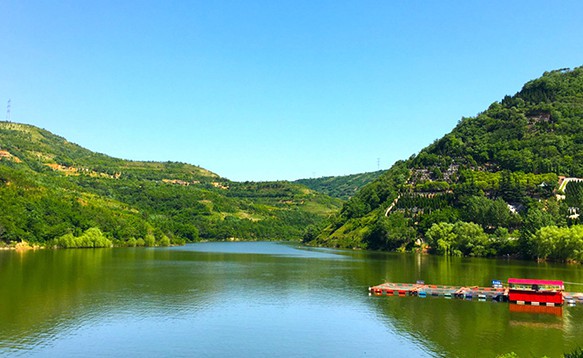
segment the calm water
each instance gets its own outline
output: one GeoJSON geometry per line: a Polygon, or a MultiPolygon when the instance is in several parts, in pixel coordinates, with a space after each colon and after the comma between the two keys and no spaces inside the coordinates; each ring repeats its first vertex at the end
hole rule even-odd
{"type": "MultiPolygon", "coordinates": [[[[583,282],[582,266],[476,259],[455,259],[407,254],[392,254],[303,248],[296,245],[269,243],[202,243],[172,248],[70,250],[26,252],[0,252],[0,355],[29,356],[216,356],[243,357],[274,356],[290,357],[359,356],[373,357],[400,356],[494,357],[498,354],[513,351],[524,357],[557,356],[583,345],[583,305],[562,308],[559,314],[536,314],[511,311],[508,304],[500,303],[408,297],[368,297],[367,287],[385,281],[413,282],[419,279],[438,284],[486,285],[494,278],[505,280],[510,277],[557,279],[575,283],[583,282]]],[[[582,285],[569,284],[566,289],[583,291],[582,285]]]]}

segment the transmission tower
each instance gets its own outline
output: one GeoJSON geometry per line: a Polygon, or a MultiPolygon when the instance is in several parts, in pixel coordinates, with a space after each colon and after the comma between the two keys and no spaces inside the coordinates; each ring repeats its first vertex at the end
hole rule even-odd
{"type": "Polygon", "coordinates": [[[377,170],[380,170],[380,158],[377,158],[377,170]]]}
{"type": "Polygon", "coordinates": [[[6,120],[6,121],[10,121],[11,103],[11,99],[9,99],[7,103],[6,120]]]}

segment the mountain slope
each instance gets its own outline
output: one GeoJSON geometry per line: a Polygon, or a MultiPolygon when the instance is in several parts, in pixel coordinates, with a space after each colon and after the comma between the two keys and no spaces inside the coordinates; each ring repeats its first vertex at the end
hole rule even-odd
{"type": "MultiPolygon", "coordinates": [[[[484,256],[495,254],[517,254],[536,256],[533,238],[541,227],[552,225],[562,226],[577,224],[581,200],[567,193],[567,200],[556,200],[555,193],[560,176],[583,178],[583,66],[572,70],[565,69],[545,73],[542,77],[529,82],[514,96],[506,96],[475,117],[462,119],[452,131],[407,160],[398,162],[378,179],[361,190],[343,206],[342,210],[318,236],[314,243],[322,245],[384,249],[410,249],[424,240],[431,250],[448,254],[470,254],[484,256]],[[459,243],[466,239],[468,230],[474,230],[480,242],[468,238],[466,246],[459,243]],[[452,235],[437,234],[439,227],[431,228],[439,223],[452,235]],[[477,224],[476,227],[448,226],[461,222],[477,224]]],[[[567,192],[577,192],[575,183],[569,183],[567,192]]]]}
{"type": "Polygon", "coordinates": [[[367,184],[378,178],[384,171],[377,171],[375,172],[371,172],[356,174],[341,176],[335,176],[296,180],[294,183],[302,184],[313,190],[317,191],[336,198],[346,200],[353,196],[358,190],[367,184]]]}
{"type": "Polygon", "coordinates": [[[92,152],[47,131],[28,125],[0,121],[0,220],[0,242],[24,240],[41,243],[69,234],[78,235],[92,227],[98,228],[109,238],[122,244],[133,238],[146,238],[184,240],[240,238],[247,239],[298,239],[307,225],[318,223],[339,208],[340,201],[313,191],[301,185],[286,182],[240,183],[230,181],[200,167],[182,163],[139,162],[123,160],[92,152]]]}

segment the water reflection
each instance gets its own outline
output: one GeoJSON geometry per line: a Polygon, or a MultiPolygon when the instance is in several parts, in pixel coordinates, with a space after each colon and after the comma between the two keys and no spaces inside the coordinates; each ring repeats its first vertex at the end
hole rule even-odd
{"type": "Polygon", "coordinates": [[[350,356],[420,356],[429,355],[462,356],[474,355],[477,346],[484,357],[514,351],[522,355],[555,356],[583,343],[583,306],[564,308],[562,316],[518,312],[500,303],[407,297],[367,297],[367,287],[384,281],[411,282],[421,279],[428,283],[456,285],[486,285],[494,278],[522,277],[553,278],[573,282],[583,282],[580,267],[477,259],[445,258],[418,255],[306,248],[291,244],[257,243],[202,243],[183,247],[42,251],[24,253],[0,252],[0,354],[25,352],[29,355],[146,355],[244,355],[323,356],[333,355],[350,356]]]}
{"type": "Polygon", "coordinates": [[[215,255],[222,253],[225,254],[235,254],[239,255],[244,254],[261,255],[265,255],[281,257],[295,257],[325,259],[349,259],[345,251],[329,249],[317,248],[304,246],[296,243],[273,243],[267,246],[265,242],[206,242],[193,245],[189,245],[171,248],[168,250],[176,251],[199,252],[206,252],[215,255]]]}

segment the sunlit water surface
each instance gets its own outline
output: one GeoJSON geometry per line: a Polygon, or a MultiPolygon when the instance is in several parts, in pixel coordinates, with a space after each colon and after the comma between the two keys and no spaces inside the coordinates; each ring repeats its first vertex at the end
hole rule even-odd
{"type": "Polygon", "coordinates": [[[583,306],[562,308],[553,314],[515,312],[507,303],[501,303],[409,297],[369,297],[367,287],[384,281],[411,282],[421,279],[429,283],[460,285],[487,285],[493,278],[505,280],[509,277],[560,279],[569,282],[566,289],[583,291],[583,274],[581,266],[480,259],[451,259],[429,256],[305,248],[295,244],[222,242],[191,244],[181,247],[41,251],[20,253],[11,251],[0,252],[0,355],[29,356],[207,356],[256,357],[261,356],[306,357],[340,356],[344,357],[477,356],[491,357],[513,351],[524,357],[559,356],[583,344],[583,306]]]}

